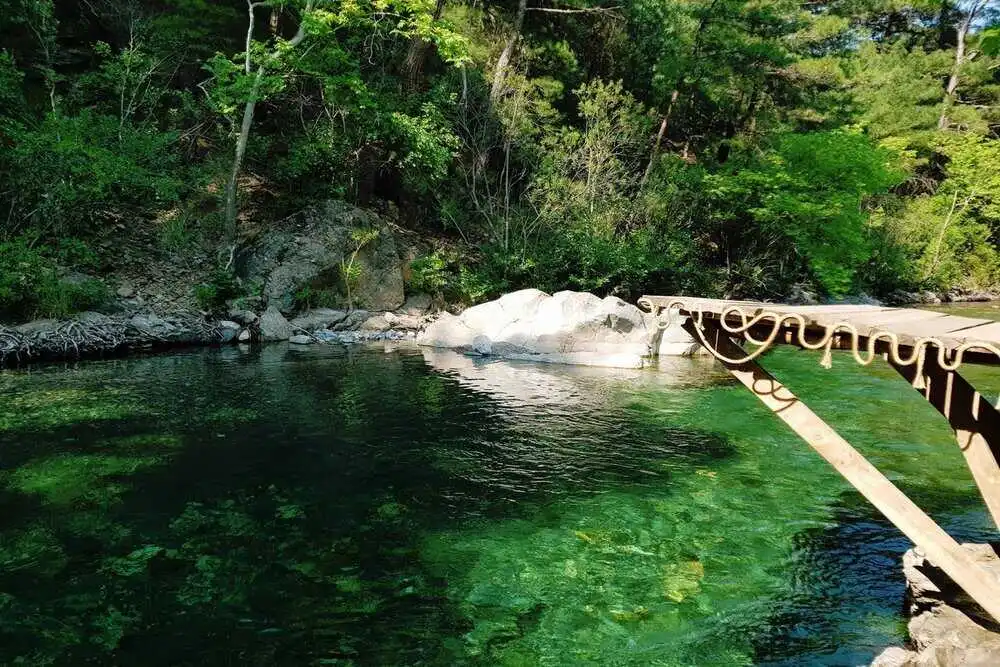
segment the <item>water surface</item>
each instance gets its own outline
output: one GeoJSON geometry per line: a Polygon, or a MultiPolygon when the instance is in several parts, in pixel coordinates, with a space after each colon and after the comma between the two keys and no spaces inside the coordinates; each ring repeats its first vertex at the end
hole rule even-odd
{"type": "MultiPolygon", "coordinates": [[[[910,544],[822,461],[748,394],[704,360],[675,360],[663,373],[478,361],[447,353],[270,346],[259,352],[211,350],[0,373],[0,665],[864,665],[884,646],[904,640],[899,557],[910,544]]],[[[861,369],[840,354],[829,372],[818,367],[818,355],[785,349],[769,355],[767,365],[958,538],[982,540],[993,534],[947,424],[887,367],[861,369]]],[[[982,371],[975,381],[999,389],[995,371],[982,371]]]]}

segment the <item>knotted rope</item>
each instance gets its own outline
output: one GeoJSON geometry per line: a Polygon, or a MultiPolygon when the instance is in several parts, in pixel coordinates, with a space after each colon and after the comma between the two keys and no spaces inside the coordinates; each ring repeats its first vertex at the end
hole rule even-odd
{"type": "Polygon", "coordinates": [[[806,338],[807,319],[799,313],[783,313],[765,310],[750,316],[738,305],[727,306],[719,315],[719,324],[724,331],[735,336],[741,336],[757,348],[740,358],[730,357],[717,350],[708,340],[704,332],[704,312],[699,303],[693,308],[684,300],[676,299],[663,306],[655,306],[647,300],[640,301],[640,305],[648,307],[653,314],[660,329],[665,329],[673,323],[673,309],[683,309],[690,314],[696,326],[692,327],[701,345],[715,358],[727,364],[739,365],[753,361],[769,349],[787,323],[797,327],[797,345],[808,350],[825,350],[820,363],[824,368],[832,368],[832,350],[839,337],[846,335],[850,338],[850,350],[856,362],[864,367],[870,365],[876,357],[876,345],[880,340],[888,342],[887,358],[896,366],[917,366],[913,387],[925,389],[923,368],[929,347],[936,347],[938,365],[946,371],[955,371],[961,364],[965,353],[970,350],[978,350],[993,354],[1000,360],[1000,348],[985,342],[965,342],[952,349],[953,360],[948,360],[948,347],[937,337],[921,337],[912,345],[909,356],[901,355],[899,338],[895,333],[883,330],[875,330],[862,334],[857,327],[845,320],[824,326],[824,331],[817,341],[809,342],[806,338]],[[771,331],[762,339],[757,339],[751,333],[752,328],[765,321],[771,321],[771,331]],[[738,315],[741,324],[731,325],[727,319],[738,315]],[[861,338],[866,338],[867,343],[862,354],[861,338]]]}

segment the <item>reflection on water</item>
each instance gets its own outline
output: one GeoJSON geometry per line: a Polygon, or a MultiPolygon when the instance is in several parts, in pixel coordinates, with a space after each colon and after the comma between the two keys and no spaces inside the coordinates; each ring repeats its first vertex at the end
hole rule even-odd
{"type": "MultiPolygon", "coordinates": [[[[899,556],[909,544],[813,453],[707,360],[670,360],[664,372],[490,362],[442,352],[270,346],[259,352],[202,351],[0,374],[0,636],[0,664],[303,665],[862,665],[884,646],[901,641],[899,556]]],[[[832,371],[819,370],[815,356],[783,350],[771,355],[767,365],[959,537],[983,539],[988,523],[946,424],[887,368],[859,369],[838,354],[832,371]]]]}

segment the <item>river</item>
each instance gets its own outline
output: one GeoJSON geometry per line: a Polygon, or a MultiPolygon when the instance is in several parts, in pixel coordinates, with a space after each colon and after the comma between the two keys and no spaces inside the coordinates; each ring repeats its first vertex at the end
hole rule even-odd
{"type": "MultiPolygon", "coordinates": [[[[206,350],[0,372],[0,663],[32,665],[862,665],[886,646],[905,640],[899,559],[909,542],[750,395],[705,360],[667,360],[664,372],[611,370],[489,361],[413,349],[275,346],[258,351],[206,350]]],[[[782,349],[768,355],[767,366],[959,539],[992,539],[988,518],[944,420],[885,364],[862,369],[839,353],[829,371],[818,366],[819,354],[782,349]]],[[[1000,372],[971,368],[970,376],[983,390],[1000,391],[1000,372]]]]}

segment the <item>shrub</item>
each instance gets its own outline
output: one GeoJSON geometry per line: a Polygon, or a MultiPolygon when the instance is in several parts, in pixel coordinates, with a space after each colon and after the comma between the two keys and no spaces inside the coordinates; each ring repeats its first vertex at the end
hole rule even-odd
{"type": "Polygon", "coordinates": [[[239,280],[232,272],[218,267],[211,274],[208,281],[200,284],[195,289],[195,299],[202,310],[210,312],[218,310],[225,306],[226,302],[239,296],[241,292],[239,280]]]}
{"type": "MultiPolygon", "coordinates": [[[[98,307],[107,301],[108,295],[105,285],[98,280],[90,279],[71,281],[60,278],[56,259],[52,256],[67,252],[67,248],[56,247],[45,250],[34,249],[25,237],[18,237],[11,241],[0,243],[0,316],[13,319],[22,319],[40,316],[51,317],[64,317],[72,313],[98,307]]],[[[79,252],[80,248],[70,244],[69,248],[79,252]]]]}

